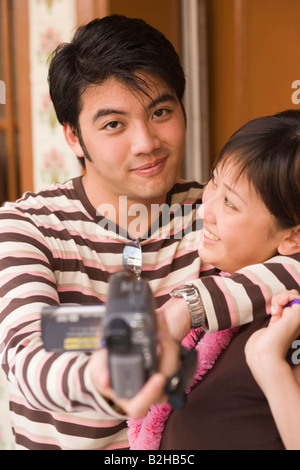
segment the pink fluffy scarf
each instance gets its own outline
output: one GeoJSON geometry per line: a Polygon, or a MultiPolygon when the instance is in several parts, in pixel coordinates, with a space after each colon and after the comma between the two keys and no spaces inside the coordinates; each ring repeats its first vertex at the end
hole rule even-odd
{"type": "MultiPolygon", "coordinates": [[[[144,417],[139,419],[133,418],[128,420],[128,436],[130,449],[135,450],[158,450],[160,445],[161,438],[165,423],[173,408],[167,403],[166,404],[152,405],[149,411],[144,417]]],[[[224,348],[228,346],[233,334],[239,328],[233,328],[217,332],[215,333],[205,334],[196,346],[198,357],[198,366],[192,382],[186,390],[187,394],[195,384],[206,374],[208,370],[212,368],[216,360],[224,348]]],[[[181,344],[188,349],[193,348],[197,341],[200,329],[190,331],[181,344]]]]}

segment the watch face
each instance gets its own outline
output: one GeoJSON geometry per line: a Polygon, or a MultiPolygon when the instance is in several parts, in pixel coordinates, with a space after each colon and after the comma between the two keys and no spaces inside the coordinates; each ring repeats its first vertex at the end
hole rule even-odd
{"type": "Polygon", "coordinates": [[[182,291],[184,293],[187,295],[194,295],[196,291],[194,287],[190,286],[187,286],[183,288],[182,291]]]}
{"type": "Polygon", "coordinates": [[[176,296],[177,297],[181,297],[185,294],[184,293],[181,289],[174,289],[176,290],[172,291],[172,295],[176,296]]]}
{"type": "Polygon", "coordinates": [[[181,296],[194,294],[196,290],[195,289],[193,286],[181,286],[183,287],[176,288],[171,291],[171,295],[177,296],[181,296]]]}

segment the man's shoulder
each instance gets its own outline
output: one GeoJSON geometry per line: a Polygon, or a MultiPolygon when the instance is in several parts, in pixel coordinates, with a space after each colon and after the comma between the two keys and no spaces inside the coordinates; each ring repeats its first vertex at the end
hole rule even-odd
{"type": "Polygon", "coordinates": [[[56,183],[44,189],[34,192],[27,191],[17,200],[13,202],[5,202],[0,209],[0,218],[2,225],[9,219],[21,222],[29,221],[40,224],[46,223],[50,215],[54,218],[54,214],[61,214],[59,219],[64,218],[62,214],[65,214],[65,219],[71,217],[71,214],[75,212],[82,211],[82,206],[75,187],[74,186],[74,180],[70,180],[64,183],[56,183]]]}
{"type": "Polygon", "coordinates": [[[191,204],[197,203],[201,203],[202,199],[203,192],[206,185],[206,183],[200,183],[196,181],[178,180],[174,185],[169,195],[171,204],[175,203],[184,204],[190,203],[191,204]]]}
{"type": "Polygon", "coordinates": [[[31,191],[26,191],[20,198],[13,202],[7,200],[0,209],[2,211],[17,209],[24,210],[26,207],[31,208],[36,207],[36,208],[48,203],[51,204],[51,200],[54,205],[58,204],[65,199],[78,199],[74,185],[74,180],[69,180],[64,183],[56,183],[46,188],[41,189],[35,192],[31,191]]]}

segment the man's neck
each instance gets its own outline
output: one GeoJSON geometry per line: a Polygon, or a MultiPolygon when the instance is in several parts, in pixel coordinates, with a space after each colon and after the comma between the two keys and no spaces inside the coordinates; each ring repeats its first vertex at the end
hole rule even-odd
{"type": "Polygon", "coordinates": [[[90,202],[97,211],[100,214],[127,232],[132,239],[138,240],[145,237],[154,222],[158,218],[161,207],[166,201],[167,195],[149,200],[134,200],[126,196],[109,194],[104,190],[100,190],[88,182],[85,175],[82,179],[83,187],[90,202]]]}

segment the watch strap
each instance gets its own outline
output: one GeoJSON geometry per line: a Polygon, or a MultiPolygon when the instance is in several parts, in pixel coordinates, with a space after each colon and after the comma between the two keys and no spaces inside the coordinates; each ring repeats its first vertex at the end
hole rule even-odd
{"type": "Polygon", "coordinates": [[[174,289],[170,292],[170,296],[177,297],[182,297],[186,300],[189,310],[191,316],[191,320],[192,330],[200,327],[207,327],[207,320],[205,310],[202,301],[201,296],[198,289],[195,285],[191,284],[186,284],[174,289]]]}

